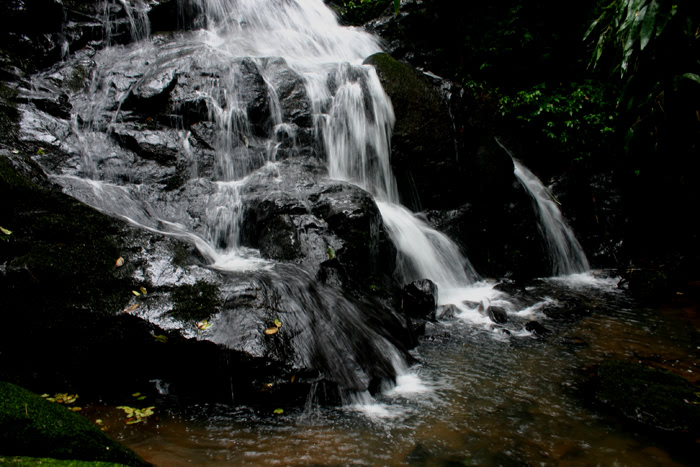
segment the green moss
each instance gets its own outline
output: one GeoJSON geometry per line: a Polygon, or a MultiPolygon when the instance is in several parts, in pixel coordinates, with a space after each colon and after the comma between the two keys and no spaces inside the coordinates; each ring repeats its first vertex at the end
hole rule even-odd
{"type": "Polygon", "coordinates": [[[138,466],[148,464],[132,451],[110,438],[87,419],[57,404],[47,401],[35,394],[9,383],[0,382],[0,452],[8,456],[26,456],[49,457],[59,459],[74,459],[88,461],[104,461],[138,466]]]}
{"type": "Polygon", "coordinates": [[[183,285],[174,289],[172,293],[172,298],[174,305],[172,313],[178,319],[185,321],[200,321],[209,318],[218,311],[220,306],[219,287],[215,284],[204,281],[198,281],[192,285],[183,285]]]}

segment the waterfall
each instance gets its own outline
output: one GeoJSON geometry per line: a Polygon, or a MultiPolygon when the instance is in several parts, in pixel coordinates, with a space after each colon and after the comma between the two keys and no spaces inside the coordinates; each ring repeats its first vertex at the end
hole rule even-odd
{"type": "MultiPolygon", "coordinates": [[[[374,330],[367,323],[380,313],[390,315],[394,310],[377,310],[319,280],[315,269],[328,258],[323,237],[302,253],[311,266],[264,260],[260,251],[243,246],[244,211],[253,204],[290,202],[297,211],[288,215],[292,237],[316,228],[342,238],[328,226],[325,214],[312,211],[310,197],[326,195],[321,186],[339,187],[344,180],[354,185],[351,193],[371,194],[399,254],[397,272],[405,282],[425,278],[435,281],[443,296],[473,283],[478,276],[455,243],[399,204],[397,184],[390,165],[390,143],[395,114],[374,68],[363,64],[364,58],[381,51],[377,38],[361,30],[342,26],[322,0],[190,0],[187,7],[200,16],[192,20],[206,29],[150,38],[146,0],[106,0],[103,6],[108,47],[100,50],[87,49],[76,52],[58,73],[38,76],[37,94],[70,77],[87,77],[70,91],[70,118],[58,118],[26,105],[22,123],[22,137],[60,149],[62,160],[50,162],[50,173],[69,194],[110,215],[120,217],[147,230],[180,239],[195,246],[206,263],[207,275],[237,298],[236,281],[242,277],[269,291],[262,305],[239,312],[239,301],[231,299],[219,318],[215,341],[233,348],[240,339],[231,337],[238,332],[262,349],[269,344],[256,328],[261,316],[235,324],[250,311],[287,312],[284,331],[297,334],[295,346],[305,365],[318,366],[348,388],[367,386],[379,367],[386,378],[406,370],[401,338],[392,339],[391,325],[401,328],[403,321],[393,316],[385,318],[387,329],[374,330]],[[314,173],[289,182],[283,169],[304,171],[307,160],[314,173]],[[109,34],[123,34],[125,25],[136,42],[120,46],[109,34]],[[265,196],[279,187],[282,197],[265,196]],[[325,160],[329,181],[319,169],[325,160]],[[222,315],[238,313],[231,323],[222,315]],[[111,23],[120,14],[120,24],[111,23]]],[[[186,273],[178,273],[167,283],[153,279],[153,287],[174,288],[186,273]]],[[[276,231],[277,225],[255,226],[276,231]]],[[[251,234],[257,242],[261,232],[251,234]]]]}
{"type": "Polygon", "coordinates": [[[497,143],[510,155],[514,165],[514,173],[517,179],[532,199],[532,203],[538,217],[538,228],[547,246],[547,252],[551,266],[551,272],[553,276],[560,276],[581,273],[589,271],[590,267],[584,252],[573,231],[564,218],[557,204],[551,194],[538,178],[519,161],[511,153],[497,138],[497,143]]]}

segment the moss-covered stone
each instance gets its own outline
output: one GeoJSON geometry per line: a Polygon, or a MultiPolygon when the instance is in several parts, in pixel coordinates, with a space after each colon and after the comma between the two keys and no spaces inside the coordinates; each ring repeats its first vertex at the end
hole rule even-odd
{"type": "Polygon", "coordinates": [[[149,465],[132,451],[113,440],[85,418],[57,404],[45,400],[37,395],[10,383],[0,382],[0,453],[9,456],[31,456],[94,461],[114,462],[127,465],[138,466],[149,465]]]}
{"type": "Polygon", "coordinates": [[[406,63],[401,62],[384,53],[378,53],[367,58],[364,63],[375,66],[385,91],[391,99],[397,119],[393,131],[391,144],[392,164],[397,180],[402,203],[415,210],[426,208],[452,208],[464,203],[466,193],[465,173],[456,154],[454,130],[447,105],[435,86],[425,75],[406,63]]]}
{"type": "Polygon", "coordinates": [[[199,321],[207,319],[217,312],[218,312],[221,306],[221,301],[219,297],[220,292],[219,287],[215,284],[204,281],[198,281],[194,284],[190,285],[183,285],[174,289],[171,296],[174,304],[172,313],[175,318],[185,321],[199,321]]]}

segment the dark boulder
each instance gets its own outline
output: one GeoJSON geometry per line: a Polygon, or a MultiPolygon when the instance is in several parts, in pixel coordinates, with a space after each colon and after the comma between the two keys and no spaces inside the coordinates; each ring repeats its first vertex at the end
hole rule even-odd
{"type": "Polygon", "coordinates": [[[392,163],[403,204],[415,210],[456,207],[467,200],[464,179],[466,175],[456,153],[454,132],[447,105],[429,78],[405,63],[397,61],[387,54],[380,53],[368,57],[364,63],[375,67],[384,88],[391,99],[397,118],[392,135],[392,163]]]}
{"type": "Polygon", "coordinates": [[[402,310],[411,318],[434,320],[438,301],[438,289],[436,284],[428,279],[422,279],[411,282],[402,288],[402,310]]]}
{"type": "Polygon", "coordinates": [[[540,323],[536,321],[530,321],[525,325],[525,329],[533,334],[538,337],[543,337],[552,332],[540,323]]]}
{"type": "Polygon", "coordinates": [[[508,317],[507,313],[503,307],[493,306],[489,306],[486,311],[489,317],[494,323],[503,324],[508,322],[508,317]]]}

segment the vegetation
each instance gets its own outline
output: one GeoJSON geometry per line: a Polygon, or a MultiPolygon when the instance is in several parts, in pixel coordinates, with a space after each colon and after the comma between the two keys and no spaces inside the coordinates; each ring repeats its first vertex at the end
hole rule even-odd
{"type": "Polygon", "coordinates": [[[148,465],[143,460],[130,450],[105,435],[98,427],[82,416],[71,411],[59,404],[50,401],[10,383],[0,382],[0,453],[9,456],[31,456],[92,461],[115,462],[128,465],[148,465]]]}

